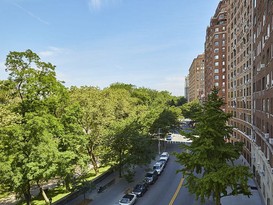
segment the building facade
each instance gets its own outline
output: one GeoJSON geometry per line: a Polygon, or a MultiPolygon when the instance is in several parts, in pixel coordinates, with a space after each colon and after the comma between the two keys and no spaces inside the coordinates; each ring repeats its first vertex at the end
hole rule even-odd
{"type": "Polygon", "coordinates": [[[227,17],[226,0],[220,1],[213,17],[211,18],[209,28],[208,26],[206,31],[205,52],[205,96],[209,96],[208,95],[214,87],[218,88],[220,97],[226,98],[226,90],[227,86],[226,81],[226,35],[227,17]]]}
{"type": "Polygon", "coordinates": [[[187,76],[185,77],[184,92],[184,96],[187,100],[188,103],[189,101],[189,77],[187,76]]]}
{"type": "Polygon", "coordinates": [[[250,165],[251,163],[251,154],[252,132],[252,70],[253,66],[252,59],[252,16],[253,18],[252,9],[252,1],[250,0],[241,1],[233,0],[228,0],[227,3],[228,18],[227,33],[227,79],[227,112],[232,113],[232,117],[229,123],[234,127],[231,139],[231,141],[239,141],[244,142],[245,146],[244,145],[243,155],[250,165]]]}
{"type": "Polygon", "coordinates": [[[267,205],[273,205],[273,2],[268,0],[253,0],[253,85],[253,130],[252,161],[252,168],[257,181],[267,205]]]}
{"type": "Polygon", "coordinates": [[[198,55],[193,61],[189,69],[188,81],[189,83],[188,96],[189,94],[188,102],[190,102],[194,100],[202,100],[202,97],[204,97],[204,54],[200,54],[202,55],[198,55]]]}

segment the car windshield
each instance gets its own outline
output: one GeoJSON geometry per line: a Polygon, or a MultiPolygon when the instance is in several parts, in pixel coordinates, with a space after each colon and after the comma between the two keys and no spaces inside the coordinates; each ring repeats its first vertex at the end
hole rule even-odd
{"type": "Polygon", "coordinates": [[[142,187],[143,186],[139,184],[135,186],[135,189],[141,189],[142,187]]]}
{"type": "Polygon", "coordinates": [[[144,176],[148,177],[152,177],[152,173],[146,173],[146,175],[144,176]]]}
{"type": "Polygon", "coordinates": [[[161,157],[167,157],[167,155],[166,154],[162,154],[161,157]]]}
{"type": "Polygon", "coordinates": [[[128,198],[122,198],[120,202],[123,203],[129,203],[130,201],[130,199],[128,198]]]}

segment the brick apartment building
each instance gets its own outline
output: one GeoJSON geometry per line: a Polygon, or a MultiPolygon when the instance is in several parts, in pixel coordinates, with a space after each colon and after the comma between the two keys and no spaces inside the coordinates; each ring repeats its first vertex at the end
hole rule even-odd
{"type": "Polygon", "coordinates": [[[243,155],[248,162],[251,163],[251,154],[252,132],[252,93],[252,86],[251,82],[252,78],[252,31],[252,1],[250,0],[245,1],[229,0],[227,2],[228,23],[227,28],[227,54],[228,78],[227,85],[228,83],[227,102],[227,112],[232,113],[232,117],[229,123],[234,127],[232,135],[231,141],[239,141],[244,142],[245,145],[243,155]]]}
{"type": "MultiPolygon", "coordinates": [[[[243,156],[249,164],[260,189],[266,205],[273,205],[273,0],[222,0],[219,3],[206,31],[206,35],[204,61],[205,70],[204,74],[205,82],[205,97],[209,94],[211,90],[214,86],[219,88],[219,95],[225,99],[226,104],[225,111],[233,114],[229,122],[234,127],[231,139],[232,142],[240,141],[244,143],[243,156]]],[[[195,98],[198,98],[196,93],[191,95],[197,89],[196,85],[197,81],[193,80],[194,72],[191,66],[189,77],[189,93],[190,101],[195,98]]]]}
{"type": "Polygon", "coordinates": [[[206,31],[205,52],[205,97],[209,94],[213,88],[213,87],[217,87],[219,90],[219,95],[225,99],[226,97],[227,84],[226,83],[226,33],[227,19],[226,0],[220,1],[213,17],[211,18],[209,28],[208,26],[206,31]]]}
{"type": "Polygon", "coordinates": [[[204,54],[200,54],[194,59],[189,69],[188,81],[189,85],[188,94],[188,102],[190,102],[194,100],[202,100],[202,97],[204,97],[204,54]]]}
{"type": "Polygon", "coordinates": [[[273,1],[267,0],[254,0],[253,3],[253,85],[253,141],[251,153],[252,155],[252,167],[259,186],[260,187],[264,198],[267,205],[273,205],[273,1]]]}

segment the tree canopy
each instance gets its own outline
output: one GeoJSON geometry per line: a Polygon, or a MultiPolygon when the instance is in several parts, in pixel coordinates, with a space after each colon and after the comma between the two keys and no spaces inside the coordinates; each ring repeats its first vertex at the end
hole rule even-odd
{"type": "Polygon", "coordinates": [[[116,83],[104,89],[88,86],[66,88],[56,77],[55,66],[50,63],[43,62],[38,55],[30,50],[22,52],[10,52],[6,59],[6,70],[9,75],[8,80],[0,80],[0,175],[0,190],[15,192],[19,198],[24,198],[27,204],[31,203],[30,188],[37,184],[47,204],[49,201],[41,185],[51,179],[58,178],[63,181],[67,191],[75,188],[74,181],[76,176],[87,173],[90,165],[98,172],[98,167],[107,164],[118,166],[121,174],[132,171],[133,166],[148,164],[154,158],[156,149],[154,136],[160,128],[166,132],[177,124],[181,111],[178,107],[184,99],[171,96],[169,92],[152,90],[144,87],[138,88],[132,84],[116,83]]]}
{"type": "Polygon", "coordinates": [[[186,179],[186,185],[190,192],[196,195],[196,198],[201,198],[202,203],[206,198],[213,197],[216,205],[220,205],[220,201],[221,197],[240,194],[251,195],[247,183],[250,176],[249,167],[234,164],[234,161],[239,158],[243,145],[240,143],[233,144],[226,141],[225,139],[229,138],[232,128],[226,124],[231,115],[226,113],[221,109],[224,104],[223,99],[218,97],[218,90],[214,89],[208,97],[208,100],[201,106],[201,111],[197,113],[196,118],[197,124],[195,130],[191,134],[183,133],[188,137],[192,139],[191,145],[183,145],[184,152],[176,154],[178,162],[182,164],[183,168],[178,171],[182,172],[186,179]],[[226,191],[228,187],[232,188],[230,192],[226,191]]]}

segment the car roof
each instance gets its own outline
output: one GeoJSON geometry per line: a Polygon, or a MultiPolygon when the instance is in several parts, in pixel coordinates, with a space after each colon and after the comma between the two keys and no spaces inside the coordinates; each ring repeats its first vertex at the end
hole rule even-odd
{"type": "Polygon", "coordinates": [[[167,152],[162,152],[161,155],[165,155],[169,153],[167,152]]]}

